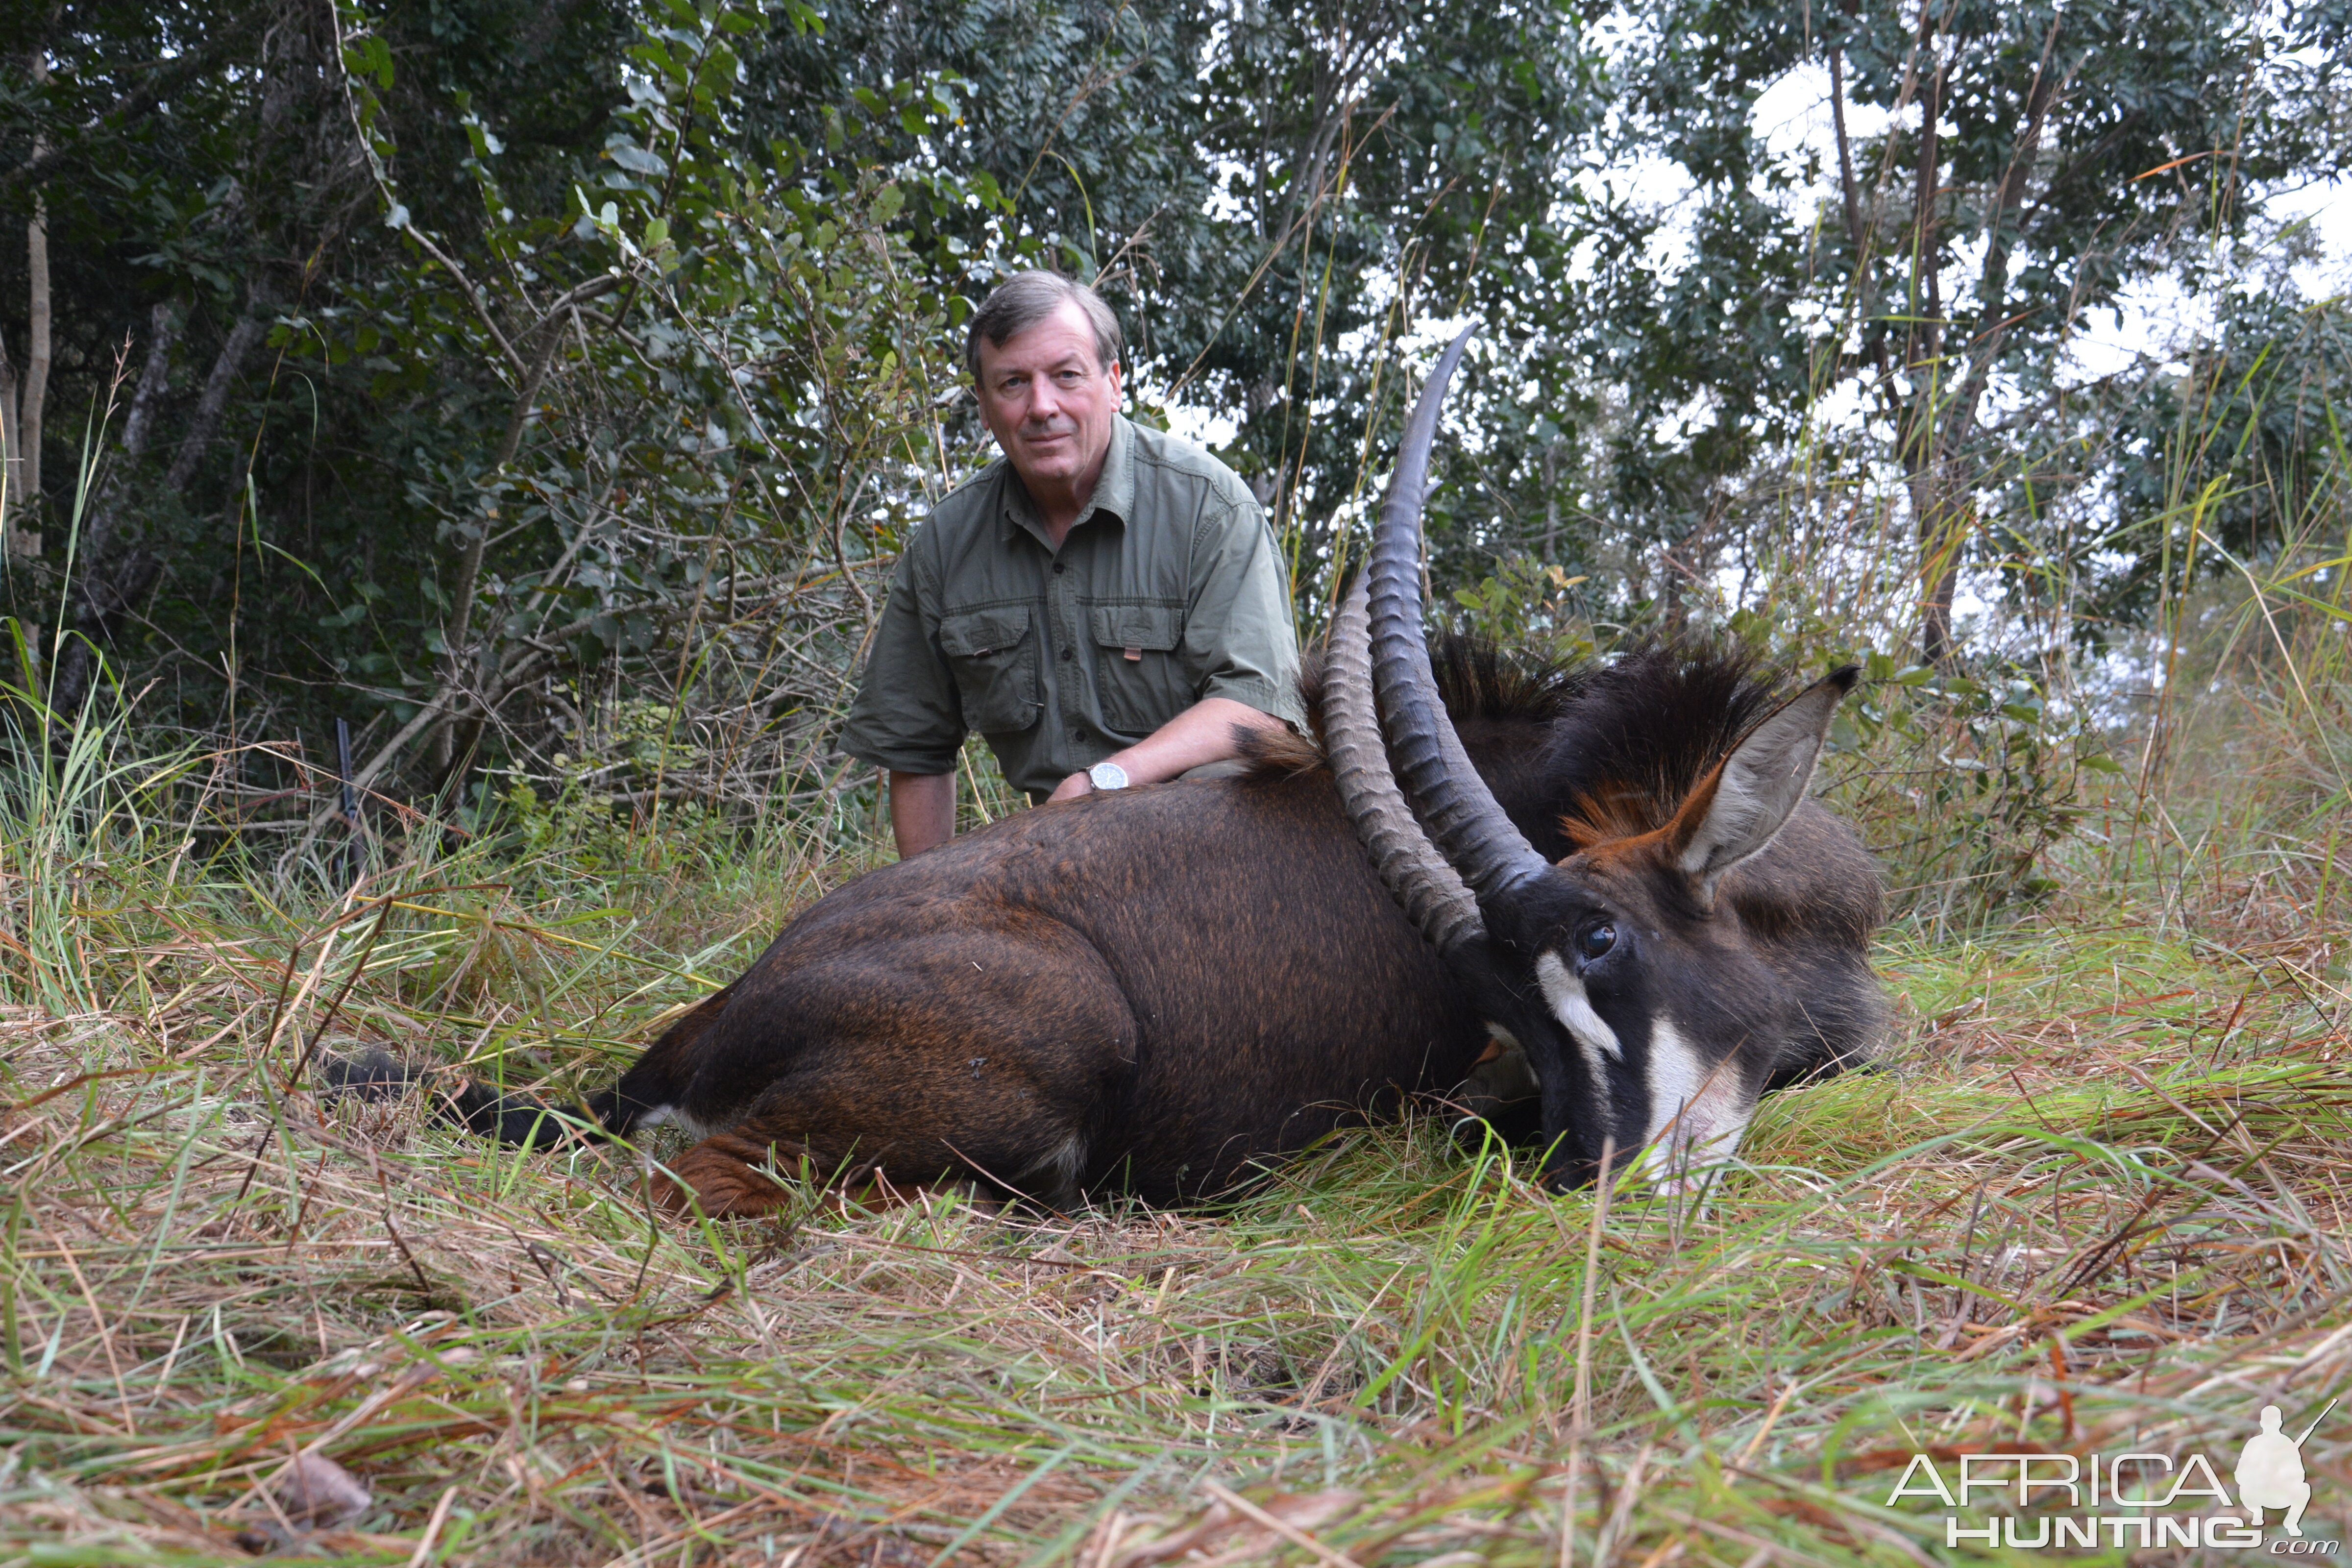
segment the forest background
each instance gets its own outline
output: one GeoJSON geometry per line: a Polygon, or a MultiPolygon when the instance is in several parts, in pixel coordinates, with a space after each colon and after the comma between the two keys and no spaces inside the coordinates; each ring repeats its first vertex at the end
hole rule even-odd
{"type": "MultiPolygon", "coordinates": [[[[2161,689],[2180,615],[2214,574],[2319,563],[2346,352],[2342,271],[2310,213],[2348,154],[2341,5],[1786,6],[1682,0],[1643,14],[1584,5],[917,4],[257,0],[228,5],[11,3],[0,87],[0,385],[15,687],[69,727],[88,702],[132,704],[135,727],[219,748],[204,809],[248,843],[309,847],[337,811],[335,721],[353,731],[351,768],[378,806],[473,827],[577,812],[868,821],[873,784],[830,746],[891,559],[932,501],[989,455],[954,366],[961,320],[1005,268],[1048,264],[1097,281],[1127,321],[1136,413],[1212,440],[1267,504],[1310,636],[1341,581],[1418,366],[1454,324],[1481,326],[1433,505],[1432,585],[1458,617],[1506,637],[1604,647],[1633,632],[1726,625],[1784,659],[1864,656],[1900,696],[1859,721],[1928,720],[1997,774],[2027,769],[2033,799],[1979,808],[1980,850],[1914,879],[1982,901],[2031,887],[2075,787],[2039,777],[2161,689]]],[[[1908,777],[1902,794],[1968,795],[1969,779],[1908,777]]]]}

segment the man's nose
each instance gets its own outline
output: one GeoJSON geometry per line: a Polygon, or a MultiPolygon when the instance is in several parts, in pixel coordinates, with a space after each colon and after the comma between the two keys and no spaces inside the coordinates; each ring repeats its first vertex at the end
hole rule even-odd
{"type": "Polygon", "coordinates": [[[1024,423],[1038,423],[1049,421],[1060,413],[1060,401],[1057,389],[1046,379],[1040,378],[1031,383],[1024,413],[1024,423]]]}

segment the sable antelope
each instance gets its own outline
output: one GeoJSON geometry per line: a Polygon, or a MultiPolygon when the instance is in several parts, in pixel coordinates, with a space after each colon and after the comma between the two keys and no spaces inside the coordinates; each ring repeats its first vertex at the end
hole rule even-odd
{"type": "Polygon", "coordinates": [[[1318,699],[1324,743],[1262,744],[1251,775],[1099,794],[1030,811],[856,880],[804,911],[740,977],[671,1027],[591,1110],[615,1134],[675,1121],[701,1140],[671,1163],[673,1197],[715,1215],[757,1214],[783,1199],[761,1165],[877,1172],[897,1182],[977,1178],[1055,1205],[1114,1186],[1160,1204],[1214,1193],[1352,1117],[1379,1113],[1408,1093],[1456,1094],[1500,1125],[1539,1131],[1551,1180],[1587,1178],[1605,1146],[1727,1156],[1765,1089],[1865,1059],[1885,1011],[1865,954],[1881,906],[1875,868],[1848,826],[1803,796],[1850,668],[1778,703],[1737,656],[1658,647],[1604,668],[1509,678],[1496,659],[1451,648],[1442,692],[1423,635],[1417,584],[1421,500],[1440,402],[1465,341],[1442,359],[1409,423],[1370,558],[1338,619],[1318,699]]]}

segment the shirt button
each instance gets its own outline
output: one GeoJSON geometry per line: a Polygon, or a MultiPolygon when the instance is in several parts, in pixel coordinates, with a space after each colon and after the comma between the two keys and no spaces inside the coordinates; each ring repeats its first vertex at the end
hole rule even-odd
{"type": "Polygon", "coordinates": [[[1056,574],[1063,574],[1066,570],[1066,563],[1056,562],[1053,566],[1053,572],[1056,574]]]}
{"type": "Polygon", "coordinates": [[[1082,729],[1074,728],[1071,732],[1072,741],[1080,742],[1084,741],[1084,732],[1082,729]]]}
{"type": "Polygon", "coordinates": [[[1074,650],[1066,646],[1061,652],[1061,657],[1064,661],[1071,661],[1074,658],[1074,650]]]}

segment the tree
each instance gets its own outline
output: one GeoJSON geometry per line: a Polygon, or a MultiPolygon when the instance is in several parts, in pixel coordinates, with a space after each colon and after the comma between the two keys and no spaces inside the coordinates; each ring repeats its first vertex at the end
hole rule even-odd
{"type": "MultiPolygon", "coordinates": [[[[1010,9],[959,0],[835,8],[822,33],[772,30],[767,48],[747,58],[757,121],[811,137],[819,110],[853,82],[955,73],[959,120],[943,136],[901,135],[890,155],[922,166],[977,170],[1005,195],[1009,218],[983,205],[943,215],[955,242],[1019,256],[1025,238],[1056,264],[1094,280],[1121,311],[1146,391],[1233,416],[1240,430],[1224,455],[1254,483],[1284,532],[1302,599],[1326,589],[1362,499],[1361,474],[1402,416],[1398,347],[1425,314],[1478,313],[1488,324],[1499,381],[1516,389],[1522,377],[1498,369],[1556,331],[1558,312],[1537,262],[1559,249],[1554,210],[1574,199],[1559,152],[1585,135],[1592,110],[1589,58],[1571,7],[1420,7],[1367,0],[1296,6],[1183,5],[1144,8],[1097,0],[1057,0],[1010,9]]],[[[1530,423],[1514,402],[1498,422],[1523,428],[1530,423]]]]}
{"type": "Polygon", "coordinates": [[[2062,354],[2084,312],[2114,308],[2136,281],[2166,272],[2193,277],[2258,214],[2264,191],[2284,178],[2341,167],[2344,147],[2328,136],[2327,83],[2346,62],[2346,27],[2318,7],[2279,15],[2212,1],[2168,6],[1948,4],[1793,11],[1733,0],[1673,5],[1620,65],[1635,110],[1622,126],[1621,156],[1654,147],[1676,163],[1695,187],[1687,260],[1663,268],[1648,258],[1661,219],[1631,208],[1599,267],[1612,317],[1647,324],[1616,342],[1603,362],[1633,398],[1622,473],[1705,490],[1822,426],[1816,414],[1849,385],[1864,397],[1902,473],[1917,552],[1920,648],[1934,661],[1952,658],[1951,598],[1965,553],[2033,525],[2019,458],[2053,449],[2084,400],[2068,398],[2062,354]],[[1764,88],[1804,68],[1824,68],[1835,137],[1827,171],[1817,150],[1774,156],[1753,121],[1764,88]],[[1705,433],[1678,446],[1645,433],[1694,397],[1712,405],[1705,433]],[[1871,110],[1882,127],[1861,136],[1850,125],[1857,110],[1871,110]]]}
{"type": "MultiPolygon", "coordinates": [[[[909,504],[937,486],[936,438],[921,438],[942,380],[947,300],[894,223],[907,207],[960,208],[965,192],[947,177],[881,179],[869,154],[828,169],[805,148],[743,135],[738,40],[760,30],[758,11],[710,2],[647,8],[625,50],[600,156],[541,207],[507,184],[507,143],[489,118],[469,110],[462,121],[478,209],[464,228],[427,230],[409,208],[382,95],[398,80],[394,51],[380,34],[351,34],[344,44],[389,226],[405,238],[409,258],[297,326],[331,362],[372,363],[380,397],[429,393],[472,437],[418,455],[404,483],[410,502],[435,517],[444,555],[425,638],[436,666],[386,695],[400,723],[360,771],[364,780],[427,737],[436,788],[469,764],[486,727],[523,716],[517,746],[545,737],[553,670],[628,658],[655,688],[664,654],[675,655],[669,723],[680,720],[690,666],[743,714],[770,711],[789,693],[822,716],[835,707],[872,617],[872,579],[892,552],[909,504]],[[830,680],[778,677],[776,635],[796,626],[799,658],[823,647],[830,680]],[[823,549],[835,569],[822,590],[808,589],[809,554],[823,549]]],[[[903,83],[871,105],[894,128],[943,118],[948,102],[920,84],[903,83]]],[[[824,129],[836,144],[866,138],[860,122],[835,112],[824,129]]]]}

